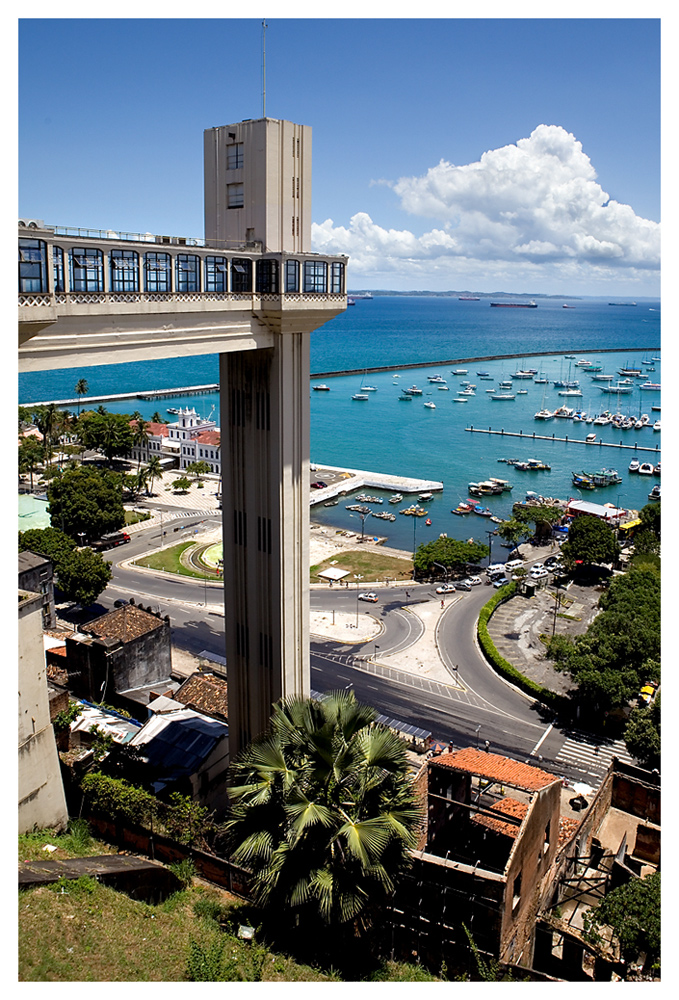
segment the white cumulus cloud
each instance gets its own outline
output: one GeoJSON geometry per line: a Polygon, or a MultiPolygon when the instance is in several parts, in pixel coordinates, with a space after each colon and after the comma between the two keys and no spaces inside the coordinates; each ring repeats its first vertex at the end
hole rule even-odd
{"type": "Polygon", "coordinates": [[[390,184],[404,211],[416,217],[433,219],[436,227],[418,237],[407,229],[384,229],[362,211],[352,217],[348,227],[336,226],[331,219],[311,228],[315,250],[349,254],[351,274],[397,274],[414,280],[407,287],[423,287],[415,278],[428,276],[448,277],[448,287],[459,287],[467,279],[546,281],[552,279],[609,282],[615,274],[636,283],[660,268],[660,225],[637,216],[631,207],[610,199],[597,180],[595,169],[576,138],[560,126],[541,125],[516,144],[485,152],[477,162],[458,166],[443,160],[420,177],[404,177],[390,184]]]}

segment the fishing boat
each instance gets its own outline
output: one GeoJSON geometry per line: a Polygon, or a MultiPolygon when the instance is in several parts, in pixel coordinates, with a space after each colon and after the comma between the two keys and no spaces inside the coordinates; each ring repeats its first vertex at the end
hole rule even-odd
{"type": "Polygon", "coordinates": [[[623,481],[615,469],[603,469],[596,472],[589,473],[583,471],[582,475],[586,477],[596,486],[602,487],[616,485],[623,481]]]}
{"type": "Polygon", "coordinates": [[[572,475],[572,485],[578,489],[595,490],[595,485],[587,475],[573,472],[572,475]]]}
{"type": "Polygon", "coordinates": [[[471,513],[471,507],[467,504],[461,503],[455,508],[451,509],[451,513],[461,516],[471,513]]]}
{"type": "Polygon", "coordinates": [[[510,492],[513,488],[512,484],[505,480],[494,477],[489,477],[489,482],[501,487],[503,492],[510,492]]]}
{"type": "Polygon", "coordinates": [[[328,385],[324,384],[316,384],[312,386],[312,387],[314,391],[330,391],[330,387],[328,385]]]}
{"type": "Polygon", "coordinates": [[[533,459],[524,461],[514,462],[514,467],[521,471],[551,471],[551,466],[539,460],[533,459]]]}

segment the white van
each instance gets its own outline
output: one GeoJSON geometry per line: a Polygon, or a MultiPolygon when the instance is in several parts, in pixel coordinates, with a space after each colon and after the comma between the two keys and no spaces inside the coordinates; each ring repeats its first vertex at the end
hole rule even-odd
{"type": "Polygon", "coordinates": [[[505,564],[505,569],[510,572],[512,572],[517,569],[524,566],[523,559],[517,559],[509,561],[505,564]]]}

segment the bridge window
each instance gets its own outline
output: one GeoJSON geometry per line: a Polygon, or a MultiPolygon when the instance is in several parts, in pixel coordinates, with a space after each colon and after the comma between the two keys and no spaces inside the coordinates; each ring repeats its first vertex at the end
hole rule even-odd
{"type": "Polygon", "coordinates": [[[285,269],[285,292],[299,292],[299,284],[300,268],[299,261],[295,260],[286,260],[285,269]]]}
{"type": "Polygon", "coordinates": [[[252,291],[252,260],[245,258],[233,258],[231,265],[231,289],[233,293],[248,293],[252,291]]]}
{"type": "Polygon", "coordinates": [[[227,289],[228,263],[226,258],[220,257],[209,256],[205,258],[205,292],[226,293],[227,289]]]}
{"type": "Polygon", "coordinates": [[[82,248],[73,247],[70,252],[70,287],[72,292],[100,292],[104,291],[103,270],[103,254],[101,250],[92,247],[82,248]]]}
{"type": "Polygon", "coordinates": [[[111,269],[110,280],[111,293],[139,292],[139,284],[138,254],[134,251],[128,250],[113,249],[110,253],[110,265],[111,269]]]}
{"type": "Polygon", "coordinates": [[[256,262],[256,290],[260,293],[272,293],[277,294],[279,290],[278,269],[278,262],[274,260],[263,259],[256,262]]]}
{"type": "Polygon", "coordinates": [[[199,259],[196,255],[179,254],[176,258],[176,292],[197,292],[200,290],[199,271],[199,259]]]}
{"type": "Polygon", "coordinates": [[[167,293],[171,291],[171,266],[169,254],[161,252],[147,252],[145,256],[145,292],[152,292],[167,293]]]}
{"type": "Polygon", "coordinates": [[[243,167],[243,143],[233,143],[226,146],[227,160],[227,169],[238,169],[243,167]]]}
{"type": "Polygon", "coordinates": [[[304,261],[304,293],[325,293],[327,290],[327,265],[325,262],[311,261],[304,261]]]}
{"type": "Polygon", "coordinates": [[[64,253],[62,248],[57,246],[53,246],[53,262],[54,292],[65,292],[65,287],[64,253]]]}
{"type": "Polygon", "coordinates": [[[19,239],[19,293],[46,293],[48,290],[47,286],[46,245],[43,240],[19,239]]]}
{"type": "Polygon", "coordinates": [[[333,262],[331,265],[331,292],[342,294],[344,293],[344,264],[340,262],[333,262]]]}
{"type": "Polygon", "coordinates": [[[244,204],[244,187],[243,183],[227,184],[227,209],[241,208],[244,204]]]}

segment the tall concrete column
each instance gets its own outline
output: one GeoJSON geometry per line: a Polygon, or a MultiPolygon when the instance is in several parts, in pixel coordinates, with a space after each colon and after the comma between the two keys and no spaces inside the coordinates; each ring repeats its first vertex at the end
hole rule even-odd
{"type": "Polygon", "coordinates": [[[266,728],[274,702],[290,694],[308,695],[310,686],[308,601],[309,589],[309,334],[278,332],[273,348],[220,354],[220,391],[226,648],[231,758],[246,746],[250,740],[266,728]]]}

